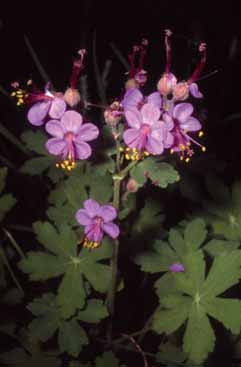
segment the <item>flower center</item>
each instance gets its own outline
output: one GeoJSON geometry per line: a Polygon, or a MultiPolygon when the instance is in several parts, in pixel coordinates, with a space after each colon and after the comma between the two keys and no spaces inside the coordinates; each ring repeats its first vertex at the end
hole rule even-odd
{"type": "Polygon", "coordinates": [[[74,138],[74,134],[71,132],[67,132],[64,137],[65,142],[66,140],[67,145],[66,150],[63,154],[63,160],[61,163],[57,163],[56,166],[57,168],[61,167],[62,169],[70,171],[76,167],[75,154],[75,150],[73,142],[74,138]]]}

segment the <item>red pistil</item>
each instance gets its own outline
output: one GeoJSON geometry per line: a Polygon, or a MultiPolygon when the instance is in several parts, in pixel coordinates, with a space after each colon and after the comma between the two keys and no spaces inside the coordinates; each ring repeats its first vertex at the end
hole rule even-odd
{"type": "Polygon", "coordinates": [[[165,39],[166,55],[166,64],[165,71],[167,74],[170,73],[171,59],[171,45],[170,38],[172,34],[172,32],[168,29],[166,29],[165,32],[165,39]]]}
{"type": "Polygon", "coordinates": [[[77,89],[77,85],[79,77],[81,70],[83,70],[84,66],[84,62],[83,64],[84,58],[85,53],[86,55],[86,50],[82,49],[78,51],[78,53],[80,56],[79,58],[74,60],[73,64],[72,75],[71,73],[70,83],[70,87],[74,89],[77,89]]]}
{"type": "Polygon", "coordinates": [[[199,52],[202,53],[202,57],[196,68],[193,73],[191,77],[189,78],[188,83],[189,85],[197,80],[203,69],[206,63],[206,42],[205,44],[204,42],[199,45],[199,52]]]}

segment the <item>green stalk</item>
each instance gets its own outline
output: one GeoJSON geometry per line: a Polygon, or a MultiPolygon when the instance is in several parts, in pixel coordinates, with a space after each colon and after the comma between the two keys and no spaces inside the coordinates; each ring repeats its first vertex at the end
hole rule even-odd
{"type": "Polygon", "coordinates": [[[0,255],[2,258],[3,262],[6,266],[13,280],[20,292],[24,295],[24,291],[17,279],[12,269],[4,252],[3,248],[0,248],[0,255]]]}

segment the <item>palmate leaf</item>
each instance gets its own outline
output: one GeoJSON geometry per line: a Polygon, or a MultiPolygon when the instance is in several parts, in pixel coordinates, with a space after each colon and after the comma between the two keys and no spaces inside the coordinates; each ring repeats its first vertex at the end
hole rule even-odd
{"type": "Polygon", "coordinates": [[[174,345],[168,342],[166,343],[161,343],[159,346],[159,351],[161,351],[157,353],[156,358],[157,362],[161,362],[166,364],[168,363],[176,365],[182,364],[187,358],[187,356],[181,349],[174,345]]]}
{"type": "Polygon", "coordinates": [[[50,223],[44,222],[36,222],[34,228],[38,239],[49,252],[35,251],[28,252],[26,258],[21,260],[19,264],[20,269],[29,275],[31,280],[44,280],[55,277],[63,276],[60,284],[58,290],[57,302],[62,312],[62,317],[67,318],[71,317],[77,310],[82,308],[85,302],[85,288],[83,282],[83,277],[88,280],[95,290],[101,292],[106,292],[109,286],[111,277],[111,271],[110,266],[98,262],[111,257],[111,245],[110,241],[104,240],[101,247],[92,252],[84,249],[77,255],[78,240],[73,230],[67,225],[63,226],[59,233],[50,223]]]}
{"type": "Polygon", "coordinates": [[[235,250],[239,248],[240,244],[238,241],[232,241],[222,240],[212,239],[206,244],[205,245],[203,248],[211,257],[219,256],[221,253],[225,252],[229,252],[235,250]]]}
{"type": "Polygon", "coordinates": [[[190,360],[196,363],[202,363],[207,357],[209,352],[213,350],[215,342],[215,335],[209,320],[208,316],[215,318],[234,334],[240,333],[241,324],[241,301],[234,299],[219,298],[218,296],[238,282],[241,277],[241,250],[237,250],[222,254],[216,257],[206,279],[204,278],[205,270],[205,264],[202,251],[191,251],[183,257],[183,261],[185,268],[185,272],[173,274],[168,273],[156,283],[157,293],[160,294],[160,305],[156,311],[153,318],[152,328],[157,332],[170,334],[176,330],[187,321],[187,325],[183,339],[183,351],[188,354],[190,360]],[[163,281],[164,277],[167,277],[167,285],[163,281]],[[168,294],[168,287],[173,287],[168,294]]]}
{"type": "MultiPolygon", "coordinates": [[[[198,218],[192,221],[188,222],[185,228],[183,236],[179,230],[175,229],[171,229],[169,233],[168,242],[162,241],[161,240],[151,243],[151,248],[137,255],[135,259],[135,263],[141,266],[141,269],[146,272],[154,273],[169,270],[170,265],[182,262],[183,255],[188,253],[194,251],[200,247],[205,240],[207,233],[204,221],[198,218]]],[[[150,218],[153,221],[152,217],[148,217],[150,221],[150,218]]]]}
{"type": "Polygon", "coordinates": [[[117,358],[113,353],[114,352],[108,351],[110,352],[105,352],[102,356],[98,356],[95,361],[94,367],[125,367],[127,366],[121,365],[120,366],[120,362],[117,358]]]}
{"type": "Polygon", "coordinates": [[[180,179],[178,172],[173,168],[173,166],[167,163],[160,162],[159,158],[150,157],[145,159],[136,166],[130,171],[131,176],[135,179],[137,183],[140,187],[144,185],[148,177],[152,182],[154,184],[162,188],[166,188],[168,185],[177,181],[180,179]]]}
{"type": "Polygon", "coordinates": [[[88,344],[88,338],[86,332],[80,325],[78,321],[93,323],[99,322],[108,315],[106,308],[100,300],[94,299],[90,299],[85,307],[79,312],[77,316],[67,321],[65,311],[59,301],[59,296],[55,297],[52,293],[46,293],[41,298],[37,298],[26,307],[37,317],[30,323],[29,328],[32,336],[38,340],[45,342],[57,332],[58,332],[58,341],[61,352],[66,352],[73,356],[77,357],[84,345],[88,344]]]}

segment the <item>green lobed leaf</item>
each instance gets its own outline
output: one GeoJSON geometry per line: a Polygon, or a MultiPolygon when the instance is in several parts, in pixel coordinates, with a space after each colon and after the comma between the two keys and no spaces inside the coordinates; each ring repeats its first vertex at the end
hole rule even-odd
{"type": "Polygon", "coordinates": [[[239,282],[239,280],[241,277],[241,250],[236,250],[228,253],[221,253],[219,256],[215,257],[213,264],[202,288],[202,294],[206,297],[212,297],[221,294],[226,290],[239,282]]]}
{"type": "Polygon", "coordinates": [[[98,356],[95,361],[95,367],[118,367],[120,366],[119,361],[111,351],[110,351],[103,353],[103,355],[102,356],[98,356]]]}
{"type": "Polygon", "coordinates": [[[83,283],[82,274],[81,276],[80,266],[73,266],[69,268],[66,272],[60,285],[58,289],[57,302],[61,310],[61,314],[63,318],[67,319],[73,315],[76,311],[76,309],[80,309],[84,306],[85,300],[85,291],[83,283]]]}
{"type": "Polygon", "coordinates": [[[185,321],[188,317],[188,314],[191,301],[190,297],[185,297],[181,295],[175,294],[177,295],[171,295],[167,296],[162,299],[162,303],[166,309],[160,308],[160,307],[155,311],[152,322],[152,329],[160,334],[164,333],[169,334],[173,332],[179,328],[185,321]]]}
{"type": "Polygon", "coordinates": [[[159,203],[153,200],[149,199],[150,200],[146,200],[145,205],[140,211],[138,216],[133,226],[132,232],[133,230],[134,234],[141,234],[145,232],[151,232],[159,230],[163,221],[164,221],[164,216],[162,212],[162,208],[159,203]]]}
{"type": "Polygon", "coordinates": [[[43,156],[45,157],[36,157],[28,160],[24,162],[20,169],[20,172],[31,175],[37,175],[42,173],[49,168],[50,165],[52,164],[53,160],[51,157],[47,157],[43,156]]]}
{"type": "Polygon", "coordinates": [[[187,356],[181,349],[174,345],[169,342],[165,342],[167,343],[161,343],[159,346],[159,353],[157,353],[156,358],[158,362],[167,363],[173,362],[175,364],[182,364],[187,358],[187,356]]]}
{"type": "Polygon", "coordinates": [[[58,342],[60,349],[61,353],[66,352],[72,356],[77,357],[81,351],[83,347],[83,346],[88,344],[88,338],[86,333],[83,328],[80,327],[79,323],[75,320],[74,319],[67,322],[62,322],[59,329],[58,342]]]}
{"type": "Polygon", "coordinates": [[[108,289],[110,285],[111,277],[111,270],[110,266],[109,266],[102,264],[91,262],[86,262],[86,263],[82,265],[82,271],[87,280],[89,281],[94,289],[102,293],[105,293],[108,289]]]}
{"type": "Polygon", "coordinates": [[[224,252],[230,252],[239,248],[240,244],[238,241],[232,241],[222,240],[212,239],[203,247],[203,251],[204,249],[211,257],[215,257],[218,256],[224,252]]]}
{"type": "Polygon", "coordinates": [[[222,323],[226,329],[230,329],[233,334],[239,334],[241,327],[241,301],[236,299],[213,298],[209,298],[208,300],[205,300],[205,310],[208,314],[216,319],[222,323]]]}
{"type": "Polygon", "coordinates": [[[66,259],[58,257],[42,252],[28,252],[26,258],[21,260],[18,265],[21,270],[25,273],[29,274],[31,280],[46,280],[50,278],[59,276],[65,272],[66,264],[66,259]]]}
{"type": "Polygon", "coordinates": [[[186,252],[187,251],[185,243],[183,238],[180,232],[176,229],[172,229],[169,231],[169,235],[168,240],[173,249],[175,250],[180,257],[184,255],[186,252]]]}
{"type": "Polygon", "coordinates": [[[150,157],[145,159],[136,166],[130,171],[131,175],[137,182],[139,186],[143,186],[146,181],[147,177],[156,185],[162,188],[166,188],[170,184],[175,182],[179,180],[180,178],[178,173],[170,164],[161,162],[160,163],[159,158],[154,157],[150,157]]]}
{"type": "Polygon", "coordinates": [[[57,310],[53,310],[40,317],[35,318],[29,325],[29,330],[32,337],[43,342],[45,342],[50,338],[52,337],[59,327],[60,323],[60,319],[57,310]]]}
{"type": "Polygon", "coordinates": [[[17,201],[11,194],[6,194],[0,197],[0,221],[2,221],[5,215],[10,211],[17,201]]]}
{"type": "Polygon", "coordinates": [[[96,323],[105,318],[108,316],[108,312],[106,307],[101,300],[96,299],[92,299],[88,301],[86,309],[82,311],[79,311],[77,318],[82,321],[89,323],[96,323]]]}
{"type": "Polygon", "coordinates": [[[187,224],[187,225],[184,232],[184,239],[186,243],[187,246],[192,250],[198,249],[202,244],[206,238],[207,234],[207,231],[205,227],[205,222],[201,219],[197,218],[187,224]]]}
{"type": "Polygon", "coordinates": [[[43,132],[39,130],[35,132],[34,132],[31,130],[27,131],[25,131],[21,136],[22,141],[26,144],[27,148],[32,151],[41,155],[48,155],[48,153],[46,149],[45,148],[45,142],[46,144],[47,137],[43,132]]]}
{"type": "Polygon", "coordinates": [[[4,365],[8,366],[17,367],[33,367],[31,366],[40,367],[44,366],[47,367],[60,367],[61,363],[60,359],[50,353],[46,352],[45,353],[40,350],[35,351],[30,354],[28,350],[28,354],[24,349],[20,348],[15,348],[8,352],[4,353],[0,355],[0,361],[5,364],[4,365]]]}
{"type": "Polygon", "coordinates": [[[27,305],[27,309],[28,309],[36,316],[44,315],[50,311],[54,310],[56,305],[55,298],[54,294],[50,293],[46,293],[39,297],[34,299],[33,302],[32,302],[27,305]]]}
{"type": "Polygon", "coordinates": [[[215,342],[215,336],[209,320],[203,308],[199,305],[198,309],[194,304],[190,311],[186,330],[184,335],[183,344],[183,348],[184,352],[188,354],[190,359],[196,363],[202,363],[206,358],[209,353],[213,351],[215,342]]]}

